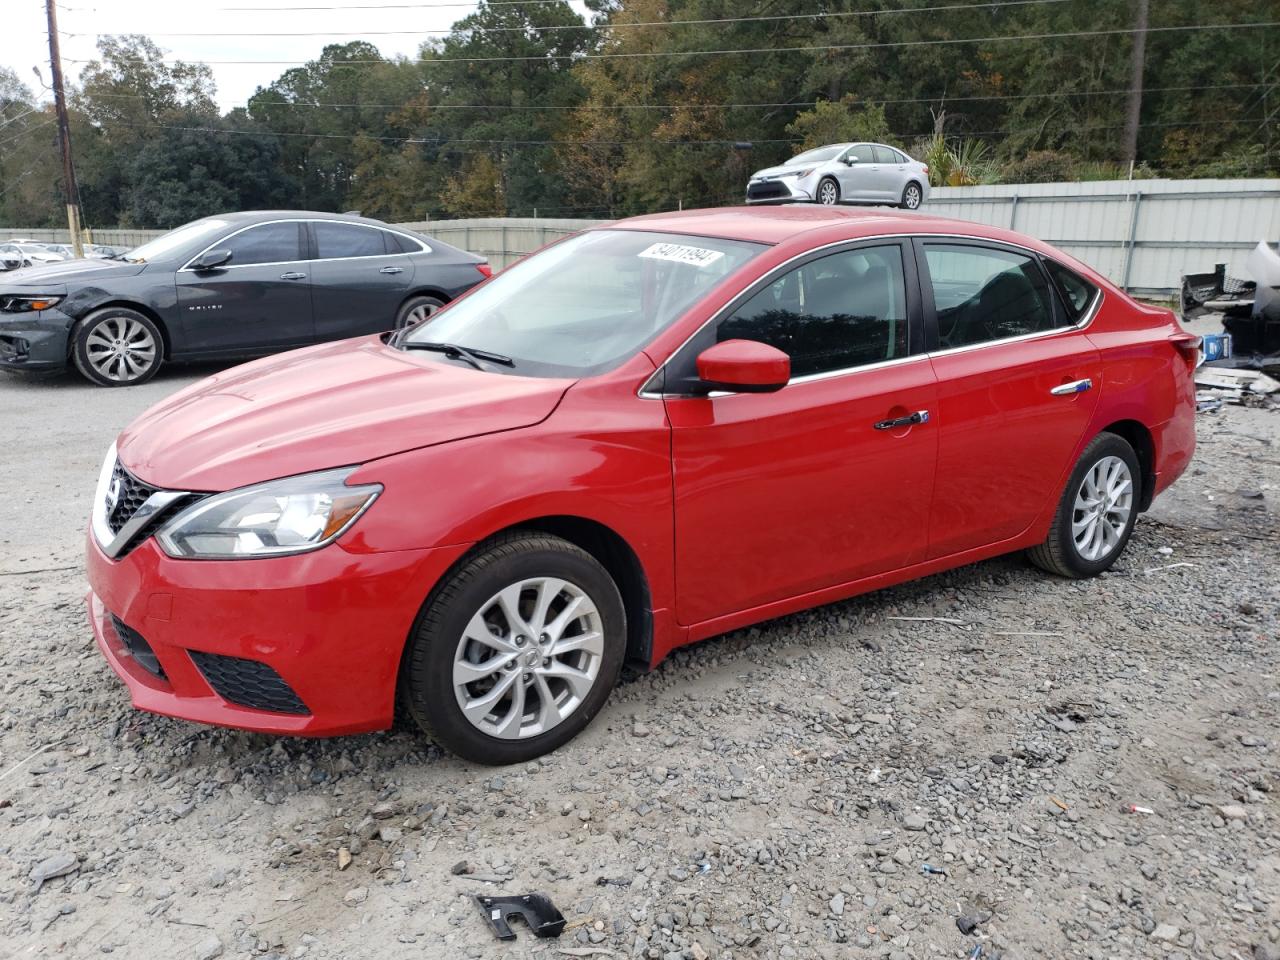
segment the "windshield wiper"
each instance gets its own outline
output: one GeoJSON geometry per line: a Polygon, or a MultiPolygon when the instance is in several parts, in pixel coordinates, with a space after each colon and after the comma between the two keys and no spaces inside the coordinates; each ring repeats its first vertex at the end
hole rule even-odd
{"type": "Polygon", "coordinates": [[[480,360],[495,364],[510,367],[515,367],[515,361],[509,357],[487,351],[474,349],[451,343],[432,341],[410,341],[402,344],[401,348],[407,350],[422,350],[442,353],[449,357],[463,360],[477,369],[483,370],[480,360]]]}

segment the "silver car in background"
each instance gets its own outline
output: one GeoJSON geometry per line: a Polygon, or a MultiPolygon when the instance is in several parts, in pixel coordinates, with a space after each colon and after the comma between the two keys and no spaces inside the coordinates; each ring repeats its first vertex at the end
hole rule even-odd
{"type": "Polygon", "coordinates": [[[812,202],[828,205],[844,203],[892,204],[914,211],[929,197],[928,167],[894,147],[875,143],[845,143],[819,147],[798,155],[782,165],[758,171],[749,180],[746,198],[747,204],[769,204],[812,202]]]}

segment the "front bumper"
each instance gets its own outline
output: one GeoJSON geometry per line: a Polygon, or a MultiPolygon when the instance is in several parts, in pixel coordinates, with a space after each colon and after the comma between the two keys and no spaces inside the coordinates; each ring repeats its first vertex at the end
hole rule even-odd
{"type": "Polygon", "coordinates": [[[66,368],[69,355],[68,335],[75,320],[55,308],[42,311],[22,314],[0,313],[0,368],[14,370],[52,370],[66,368]]]}
{"type": "Polygon", "coordinates": [[[771,205],[812,201],[814,197],[810,182],[816,178],[810,177],[805,179],[785,178],[749,182],[746,195],[746,204],[751,205],[771,205]]]}
{"type": "Polygon", "coordinates": [[[104,555],[90,532],[87,549],[89,618],[99,649],[128,688],[134,707],[167,716],[266,733],[327,736],[386,729],[392,724],[396,681],[401,655],[420,606],[433,585],[468,546],[362,554],[347,551],[339,544],[299,556],[229,561],[176,560],[165,555],[150,538],[115,562],[104,555]],[[305,707],[306,713],[254,708],[228,699],[215,690],[221,679],[207,664],[221,657],[268,666],[305,707]],[[144,638],[149,655],[137,656],[137,636],[144,638]],[[115,627],[113,616],[133,635],[132,642],[115,627]]]}

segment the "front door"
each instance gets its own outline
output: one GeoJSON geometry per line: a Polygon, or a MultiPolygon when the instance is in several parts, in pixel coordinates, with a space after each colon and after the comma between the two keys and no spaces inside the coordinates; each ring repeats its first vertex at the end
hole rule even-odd
{"type": "Polygon", "coordinates": [[[312,302],[307,263],[303,258],[303,227],[299,221],[279,221],[251,226],[211,244],[209,250],[228,250],[232,257],[224,264],[211,270],[180,269],[176,275],[177,302],[185,334],[186,354],[264,352],[310,343],[312,336],[312,302]]]}
{"type": "Polygon", "coordinates": [[[313,221],[311,225],[316,251],[312,268],[317,340],[331,340],[386,331],[394,328],[398,309],[409,293],[414,274],[413,260],[402,252],[395,235],[371,225],[338,221],[313,221]]]}
{"type": "Polygon", "coordinates": [[[912,331],[919,314],[914,298],[914,267],[906,244],[879,242],[814,256],[761,282],[724,316],[701,331],[669,364],[667,384],[681,384],[695,369],[696,353],[716,342],[738,338],[765,342],[786,352],[792,360],[792,383],[774,394],[667,395],[665,401],[672,430],[679,623],[691,625],[904,566],[924,558],[937,438],[929,416],[935,400],[935,384],[928,358],[912,350],[912,331]]]}
{"type": "Polygon", "coordinates": [[[927,314],[936,315],[936,346],[930,357],[937,380],[938,481],[934,489],[929,556],[939,557],[1008,540],[1024,532],[1059,495],[1059,488],[1096,406],[1101,380],[1101,358],[1083,331],[1073,324],[1053,292],[1043,268],[1035,255],[1012,248],[942,240],[917,242],[927,314]]]}

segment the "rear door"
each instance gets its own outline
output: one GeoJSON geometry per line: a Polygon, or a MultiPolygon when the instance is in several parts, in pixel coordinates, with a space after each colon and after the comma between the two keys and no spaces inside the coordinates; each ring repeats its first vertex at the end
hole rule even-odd
{"type": "Polygon", "coordinates": [[[882,145],[873,145],[873,154],[876,160],[877,172],[876,188],[883,199],[898,202],[908,179],[906,160],[904,156],[892,148],[882,145]]]}
{"type": "Polygon", "coordinates": [[[913,264],[908,243],[878,241],[836,252],[816,254],[765,279],[690,341],[667,365],[667,383],[683,383],[694,374],[696,355],[716,342],[743,338],[771,344],[792,357],[792,382],[774,394],[667,395],[664,399],[671,425],[675,505],[678,621],[689,626],[908,565],[924,558],[937,438],[927,416],[936,394],[929,358],[912,349],[911,331],[919,329],[913,264]],[[919,422],[887,423],[920,412],[919,422]]]}
{"type": "Polygon", "coordinates": [[[312,271],[317,340],[325,341],[382,332],[393,328],[399,307],[408,295],[414,275],[414,264],[395,233],[375,226],[350,222],[317,220],[310,223],[314,247],[312,271]]]}
{"type": "Polygon", "coordinates": [[[208,246],[207,250],[230,250],[231,258],[219,268],[198,271],[186,265],[175,274],[178,306],[184,331],[185,352],[195,353],[268,351],[309,343],[312,337],[312,305],[307,264],[303,258],[305,233],[301,221],[282,220],[245,227],[208,246]]]}
{"type": "Polygon", "coordinates": [[[1059,495],[1059,487],[1092,416],[1101,387],[1101,358],[1082,330],[1089,317],[1077,325],[1062,306],[1037,255],[1012,246],[940,238],[915,240],[933,369],[937,379],[938,469],[931,510],[929,557],[939,557],[1008,540],[1024,532],[1059,495]]]}

